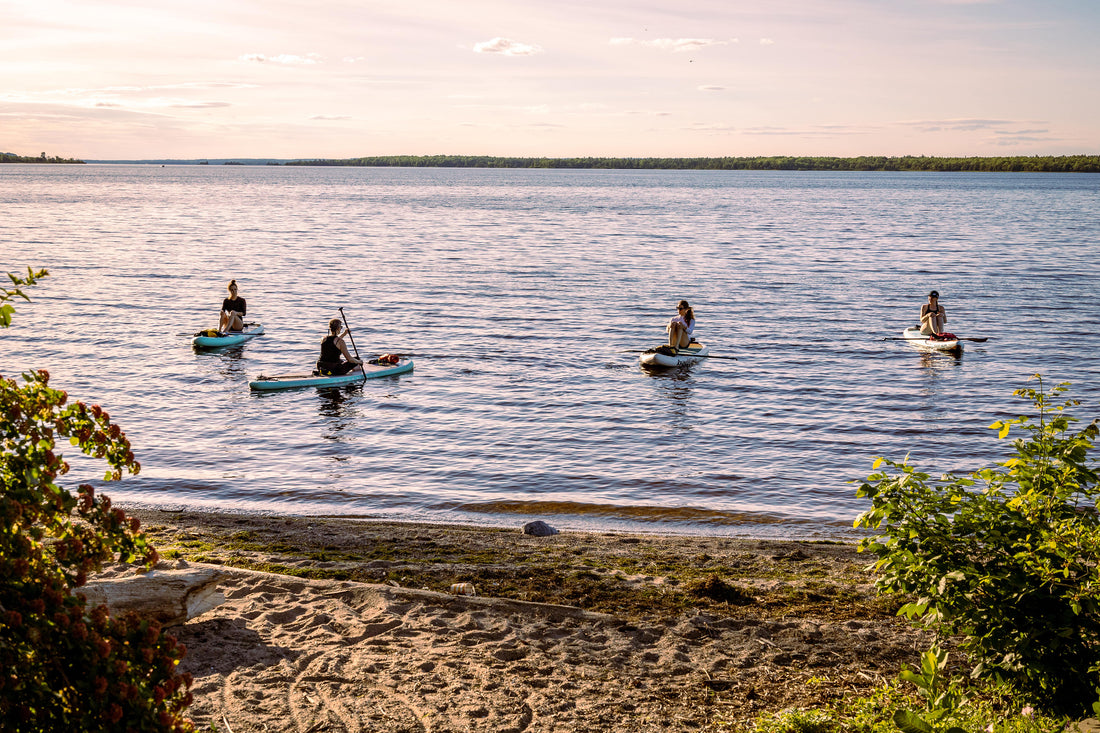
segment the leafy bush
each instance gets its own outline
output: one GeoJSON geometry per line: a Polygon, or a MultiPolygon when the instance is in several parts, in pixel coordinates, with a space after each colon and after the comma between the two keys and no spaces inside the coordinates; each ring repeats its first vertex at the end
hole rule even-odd
{"type": "Polygon", "coordinates": [[[1020,389],[1013,393],[1033,402],[1038,420],[1025,416],[992,424],[1003,440],[1014,426],[1026,432],[1013,442],[1014,453],[1008,460],[964,477],[945,475],[938,481],[906,464],[879,458],[856,496],[870,498],[873,507],[858,518],[855,525],[883,531],[882,535],[862,541],[861,548],[878,556],[879,586],[884,592],[910,594],[918,599],[903,606],[900,612],[944,635],[959,635],[972,664],[973,678],[1004,681],[1017,693],[1050,712],[1079,713],[1098,695],[1100,678],[1100,517],[1097,513],[1097,473],[1087,454],[1099,431],[1096,420],[1077,432],[1070,429],[1077,420],[1063,411],[1079,402],[1052,403],[1069,386],[1063,383],[1044,393],[1041,377],[1038,389],[1020,389]]]}
{"type": "MultiPolygon", "coordinates": [[[[866,695],[841,694],[823,707],[804,710],[787,709],[776,713],[762,714],[745,729],[754,733],[899,733],[898,713],[908,713],[903,717],[923,733],[956,731],[998,733],[1064,733],[1071,730],[1065,718],[1045,716],[1028,707],[1020,707],[1010,692],[998,687],[971,688],[966,702],[938,719],[934,724],[916,723],[907,711],[920,706],[919,693],[896,681],[879,686],[866,695]]],[[[738,730],[743,728],[731,725],[731,729],[738,730]]]]}
{"type": "Polygon", "coordinates": [[[28,267],[27,277],[20,277],[10,273],[6,273],[12,283],[12,287],[0,288],[0,328],[6,328],[10,325],[15,308],[7,302],[17,297],[29,300],[28,296],[22,292],[21,287],[35,284],[37,280],[48,275],[48,271],[43,269],[36,271],[28,267]]]}
{"type": "Polygon", "coordinates": [[[756,721],[755,733],[832,733],[838,729],[838,724],[831,713],[818,710],[808,710],[787,709],[773,715],[763,716],[756,721]]]}
{"type": "MultiPolygon", "coordinates": [[[[0,668],[0,717],[5,731],[191,731],[193,726],[181,714],[190,702],[190,678],[176,669],[185,650],[155,624],[132,615],[110,619],[104,606],[91,609],[75,590],[106,560],[142,561],[149,567],[157,557],[134,520],[86,485],[79,486],[79,498],[54,482],[70,468],[57,449],[57,439],[66,439],[86,454],[106,461],[108,481],[140,469],[124,433],[97,404],[69,403],[66,393],[49,387],[47,371],[24,374],[21,382],[0,377],[0,668]]],[[[28,282],[13,278],[17,286],[28,282]]]]}

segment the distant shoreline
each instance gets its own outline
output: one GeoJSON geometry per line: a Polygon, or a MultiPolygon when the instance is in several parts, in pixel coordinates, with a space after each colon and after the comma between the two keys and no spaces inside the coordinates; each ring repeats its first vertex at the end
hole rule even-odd
{"type": "Polygon", "coordinates": [[[382,156],[339,159],[212,158],[204,159],[116,160],[80,160],[52,158],[26,158],[0,153],[0,162],[170,165],[308,166],[315,167],[393,167],[632,170],[743,170],[768,171],[891,172],[1019,172],[1100,173],[1100,155],[968,157],[904,156],[869,156],[847,157],[810,156],[703,157],[580,157],[568,158],[441,155],[425,156],[382,156]]]}

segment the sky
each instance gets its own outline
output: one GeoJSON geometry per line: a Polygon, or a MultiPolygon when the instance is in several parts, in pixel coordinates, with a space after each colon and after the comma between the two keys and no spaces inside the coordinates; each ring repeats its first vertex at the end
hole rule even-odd
{"type": "Polygon", "coordinates": [[[1100,0],[365,0],[4,0],[0,5],[0,152],[92,159],[343,158],[380,155],[619,156],[890,155],[980,156],[1098,154],[1100,141],[1100,0]]]}

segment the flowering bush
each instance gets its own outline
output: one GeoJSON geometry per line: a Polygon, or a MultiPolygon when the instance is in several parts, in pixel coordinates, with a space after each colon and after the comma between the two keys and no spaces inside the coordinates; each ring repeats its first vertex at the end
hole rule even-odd
{"type": "Polygon", "coordinates": [[[22,374],[22,383],[0,376],[0,717],[5,731],[190,731],[194,728],[182,713],[191,700],[189,676],[178,672],[177,665],[186,650],[156,624],[132,615],[110,619],[104,606],[88,609],[84,596],[74,592],[106,560],[156,562],[156,553],[139,530],[139,524],[86,484],[79,487],[77,497],[54,481],[70,469],[55,444],[65,438],[84,453],[107,462],[106,480],[119,480],[124,470],[136,474],[140,469],[124,433],[99,406],[69,401],[65,392],[51,388],[47,371],[22,374]]]}

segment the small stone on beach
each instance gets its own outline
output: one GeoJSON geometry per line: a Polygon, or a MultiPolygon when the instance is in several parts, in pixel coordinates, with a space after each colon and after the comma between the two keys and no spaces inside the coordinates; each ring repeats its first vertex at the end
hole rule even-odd
{"type": "Polygon", "coordinates": [[[559,531],[540,520],[527,523],[523,526],[522,530],[524,534],[543,537],[558,534],[559,531]]]}

